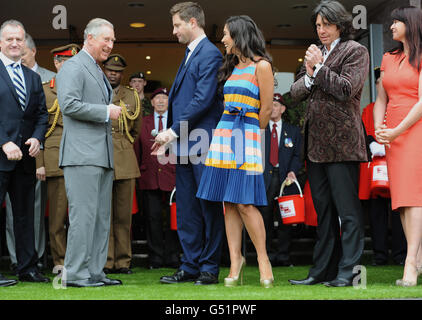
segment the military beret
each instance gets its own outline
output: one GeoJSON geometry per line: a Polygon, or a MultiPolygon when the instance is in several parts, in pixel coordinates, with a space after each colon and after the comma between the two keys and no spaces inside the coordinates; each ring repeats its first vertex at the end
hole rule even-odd
{"type": "Polygon", "coordinates": [[[107,69],[115,71],[122,71],[126,68],[127,64],[125,60],[121,55],[117,54],[111,54],[107,60],[103,62],[104,67],[107,69]]]}
{"type": "Polygon", "coordinates": [[[275,93],[273,99],[273,101],[276,101],[285,106],[285,105],[282,95],[278,93],[275,93]]]}
{"type": "Polygon", "coordinates": [[[137,72],[133,74],[132,74],[129,79],[130,82],[133,78],[135,78],[145,79],[145,76],[143,72],[137,72]]]}
{"type": "Polygon", "coordinates": [[[50,52],[53,54],[53,58],[54,57],[58,56],[71,57],[77,54],[81,49],[79,45],[75,44],[72,43],[67,45],[52,49],[50,52]]]}
{"type": "Polygon", "coordinates": [[[168,90],[165,88],[159,88],[155,90],[151,95],[151,101],[156,95],[160,94],[164,94],[168,96],[169,94],[168,90]]]}

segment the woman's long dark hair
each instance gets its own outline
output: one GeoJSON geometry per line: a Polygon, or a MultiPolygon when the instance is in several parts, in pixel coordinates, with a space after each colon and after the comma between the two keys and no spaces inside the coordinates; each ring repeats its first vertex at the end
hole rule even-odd
{"type": "MultiPolygon", "coordinates": [[[[409,48],[409,61],[412,66],[418,70],[420,70],[421,66],[422,44],[422,10],[415,7],[410,6],[406,7],[402,7],[394,9],[390,17],[394,20],[400,21],[404,23],[406,27],[406,32],[405,34],[406,42],[409,48]]],[[[404,47],[401,41],[398,46],[388,52],[394,54],[400,54],[404,51],[404,47]]]]}
{"type": "MultiPolygon", "coordinates": [[[[233,16],[227,19],[226,24],[231,38],[233,39],[235,48],[240,52],[242,58],[248,58],[255,62],[257,62],[262,59],[266,60],[272,64],[272,58],[266,50],[265,45],[266,45],[264,36],[253,20],[248,16],[243,15],[239,16],[233,16]],[[262,57],[256,61],[255,56],[262,57]]],[[[235,66],[240,62],[238,58],[235,54],[227,54],[224,56],[223,63],[218,74],[218,81],[219,85],[218,90],[219,95],[222,97],[223,93],[223,88],[225,83],[232,73],[235,66]]]]}

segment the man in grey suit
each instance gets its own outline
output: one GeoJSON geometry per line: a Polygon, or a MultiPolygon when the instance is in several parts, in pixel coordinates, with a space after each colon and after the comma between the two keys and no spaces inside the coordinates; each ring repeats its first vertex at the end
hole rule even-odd
{"type": "Polygon", "coordinates": [[[64,63],[57,76],[57,95],[59,104],[62,111],[64,128],[60,148],[59,165],[64,171],[65,184],[69,205],[69,221],[70,225],[62,278],[64,285],[76,287],[87,287],[122,284],[120,280],[110,279],[106,277],[103,271],[107,258],[110,224],[111,202],[113,179],[113,147],[111,129],[111,120],[118,120],[122,109],[112,104],[112,87],[98,65],[107,59],[112,50],[115,39],[113,25],[105,19],[96,18],[89,22],[84,32],[84,47],[78,54],[64,63]]]}
{"type": "MultiPolygon", "coordinates": [[[[35,189],[34,218],[35,249],[38,255],[38,261],[37,265],[40,270],[45,266],[42,260],[45,250],[45,244],[46,240],[44,219],[47,199],[46,188],[45,182],[37,179],[35,189]]],[[[39,74],[43,83],[51,80],[56,74],[56,73],[41,67],[37,63],[35,58],[37,51],[33,38],[27,33],[25,35],[25,42],[22,60],[22,64],[39,74]]],[[[13,231],[13,215],[9,195],[7,194],[5,199],[6,201],[6,213],[7,217],[6,222],[6,240],[11,262],[11,269],[16,272],[17,263],[15,243],[15,239],[13,231]]]]}

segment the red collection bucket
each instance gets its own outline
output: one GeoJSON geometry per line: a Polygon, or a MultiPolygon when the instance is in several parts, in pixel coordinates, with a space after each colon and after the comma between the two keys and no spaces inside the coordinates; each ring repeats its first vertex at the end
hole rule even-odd
{"type": "Polygon", "coordinates": [[[170,204],[170,229],[173,230],[177,230],[177,217],[176,202],[173,202],[173,197],[176,191],[176,188],[174,188],[171,194],[170,199],[169,206],[170,204]]]}
{"type": "Polygon", "coordinates": [[[299,224],[305,222],[305,203],[303,194],[299,184],[295,179],[294,181],[300,193],[296,195],[282,196],[285,185],[286,187],[287,180],[285,180],[281,186],[279,198],[276,198],[279,204],[280,213],[282,218],[283,224],[289,225],[290,224],[299,224]]]}
{"type": "Polygon", "coordinates": [[[386,198],[390,198],[390,190],[388,176],[387,163],[385,157],[374,157],[371,163],[371,170],[372,174],[371,185],[371,194],[374,196],[378,196],[386,198]]]}

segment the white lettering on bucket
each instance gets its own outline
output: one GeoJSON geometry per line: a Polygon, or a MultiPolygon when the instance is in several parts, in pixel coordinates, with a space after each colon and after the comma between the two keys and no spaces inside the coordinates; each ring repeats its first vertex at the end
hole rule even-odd
{"type": "Polygon", "coordinates": [[[282,216],[282,218],[286,218],[295,216],[296,214],[296,213],[293,200],[289,200],[284,202],[279,203],[280,208],[280,212],[282,216]]]}
{"type": "Polygon", "coordinates": [[[379,165],[381,166],[374,166],[373,171],[373,181],[388,181],[388,175],[387,166],[383,165],[379,165]]]}

